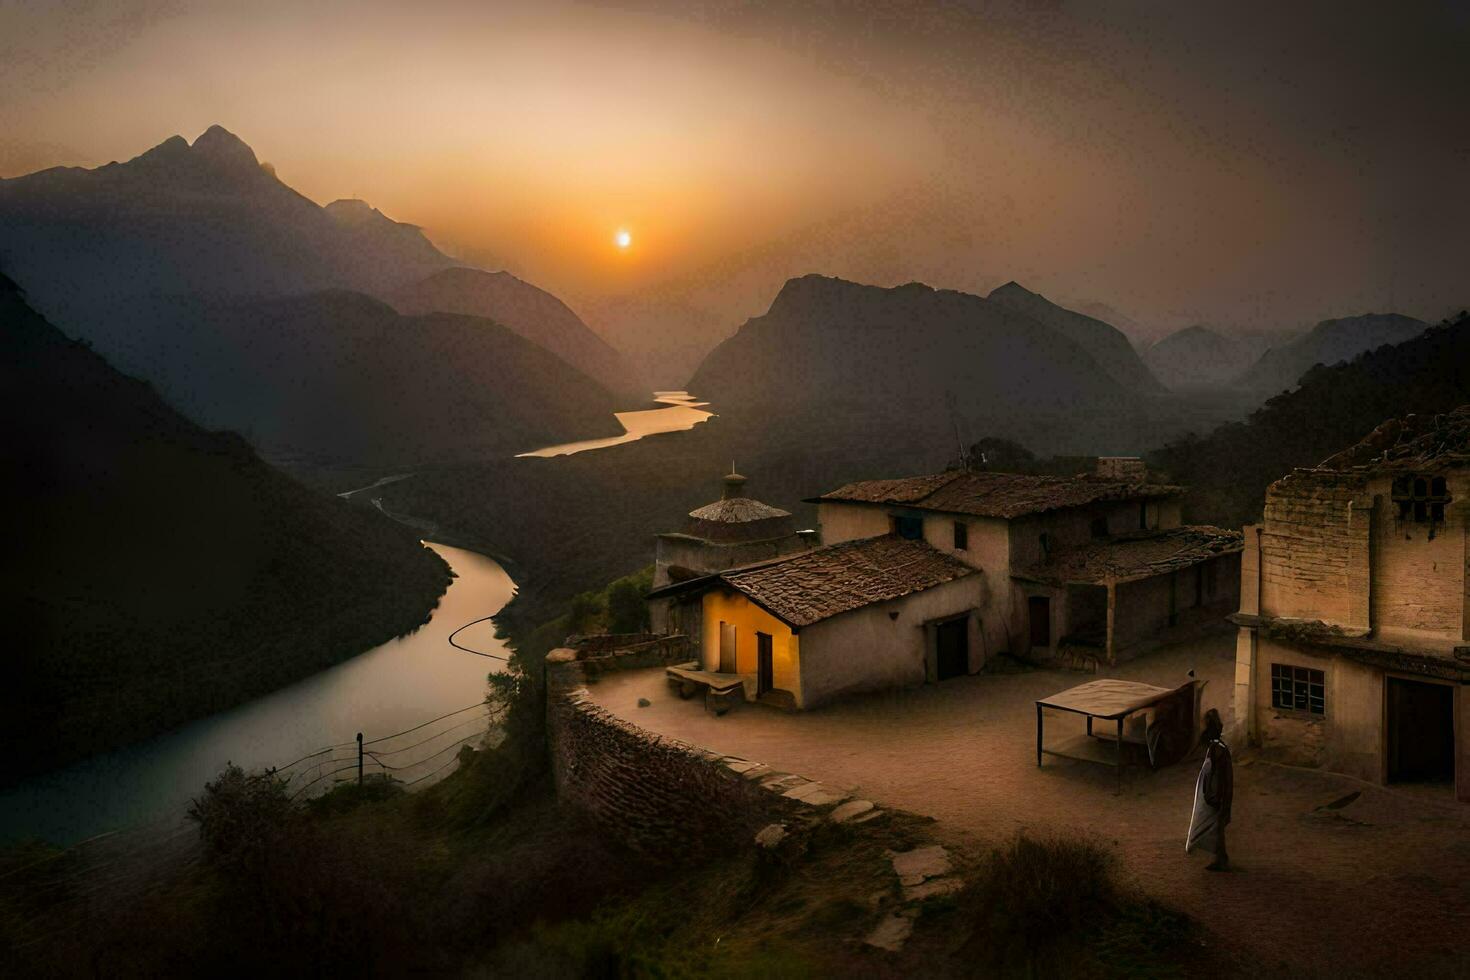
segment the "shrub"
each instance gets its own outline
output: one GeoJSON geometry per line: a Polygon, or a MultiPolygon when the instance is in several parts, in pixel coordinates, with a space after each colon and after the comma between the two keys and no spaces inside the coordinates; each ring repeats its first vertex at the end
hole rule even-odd
{"type": "Polygon", "coordinates": [[[1116,857],[1098,843],[1084,838],[1054,837],[1035,838],[1022,834],[992,853],[976,888],[981,920],[975,941],[983,941],[994,958],[1004,961],[1018,955],[1033,963],[1043,950],[1054,952],[1075,942],[1082,934],[1111,919],[1119,904],[1120,893],[1115,874],[1116,857]]]}
{"type": "Polygon", "coordinates": [[[188,817],[197,823],[206,852],[212,859],[227,866],[240,866],[258,862],[263,853],[276,844],[295,815],[296,810],[287,794],[286,781],[269,772],[247,772],[230,762],[216,779],[206,784],[202,795],[191,802],[187,810],[188,817]]]}
{"type": "Polygon", "coordinates": [[[648,606],[644,596],[647,589],[634,578],[625,578],[614,582],[608,590],[609,633],[624,634],[645,632],[649,626],[648,606]]]}

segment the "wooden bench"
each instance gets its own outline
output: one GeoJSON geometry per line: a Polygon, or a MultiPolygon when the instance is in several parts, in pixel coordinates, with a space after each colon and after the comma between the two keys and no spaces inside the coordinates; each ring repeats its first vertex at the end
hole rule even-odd
{"type": "Polygon", "coordinates": [[[706,708],[720,717],[745,699],[745,682],[741,675],[701,670],[696,662],[666,667],[666,679],[681,699],[689,699],[703,690],[706,708]]]}

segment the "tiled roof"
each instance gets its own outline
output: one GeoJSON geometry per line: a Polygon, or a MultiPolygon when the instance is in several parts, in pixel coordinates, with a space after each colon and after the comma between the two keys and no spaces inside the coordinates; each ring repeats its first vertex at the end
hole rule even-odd
{"type": "Polygon", "coordinates": [[[1105,479],[1090,475],[1063,477],[1003,473],[955,471],[903,479],[854,482],[818,497],[811,502],[851,502],[901,505],[928,510],[1010,519],[1032,514],[1101,502],[1156,498],[1178,495],[1183,487],[1105,479]]]}
{"type": "Polygon", "coordinates": [[[1058,584],[1100,584],[1132,581],[1185,568],[1214,557],[1243,550],[1243,535],[1239,532],[1200,524],[1150,532],[1137,532],[1055,551],[1040,565],[1012,573],[1017,577],[1058,584]]]}
{"type": "Polygon", "coordinates": [[[792,516],[789,512],[750,498],[738,497],[723,499],[701,507],[691,512],[688,516],[697,520],[722,523],[746,523],[792,516]]]}
{"type": "Polygon", "coordinates": [[[912,594],[977,572],[973,568],[925,544],[889,535],[840,543],[760,565],[726,571],[717,577],[792,627],[805,627],[847,611],[912,594]]]}

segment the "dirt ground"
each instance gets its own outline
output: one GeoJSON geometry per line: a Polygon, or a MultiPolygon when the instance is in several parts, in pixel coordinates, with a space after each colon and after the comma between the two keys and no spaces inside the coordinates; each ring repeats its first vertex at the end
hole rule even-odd
{"type": "MultiPolygon", "coordinates": [[[[721,718],[704,711],[699,700],[682,701],[666,686],[661,668],[605,676],[591,688],[596,701],[649,730],[814,779],[861,797],[934,817],[958,842],[981,849],[1023,830],[1082,832],[1114,845],[1137,884],[1159,899],[1186,912],[1268,971],[1301,975],[1470,975],[1470,809],[1438,787],[1382,788],[1341,776],[1274,765],[1253,758],[1246,747],[1233,745],[1237,758],[1236,796],[1229,840],[1234,873],[1207,873],[1208,854],[1183,854],[1198,758],[1154,773],[1131,770],[1120,793],[1112,768],[1051,758],[1036,768],[1034,701],[1090,679],[1090,675],[1048,670],[966,677],[902,692],[857,698],[805,713],[745,704],[721,718]]],[[[1205,680],[1204,705],[1218,708],[1230,724],[1234,635],[1224,633],[1158,651],[1100,674],[1175,687],[1192,667],[1205,680]]],[[[1047,741],[1082,726],[1081,720],[1063,715],[1048,718],[1047,741]]]]}

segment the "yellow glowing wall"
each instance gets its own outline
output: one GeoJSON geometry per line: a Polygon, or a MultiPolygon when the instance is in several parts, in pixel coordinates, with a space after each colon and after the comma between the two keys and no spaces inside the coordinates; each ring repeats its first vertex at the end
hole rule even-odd
{"type": "MultiPolygon", "coordinates": [[[[734,624],[736,633],[736,668],[738,673],[754,676],[757,671],[757,631],[772,636],[773,674],[773,687],[792,693],[799,706],[801,702],[799,639],[786,625],[739,593],[714,589],[704,595],[700,651],[704,668],[711,671],[719,669],[720,629],[722,623],[734,624]]],[[[753,694],[754,687],[752,683],[746,689],[753,694]]]]}

